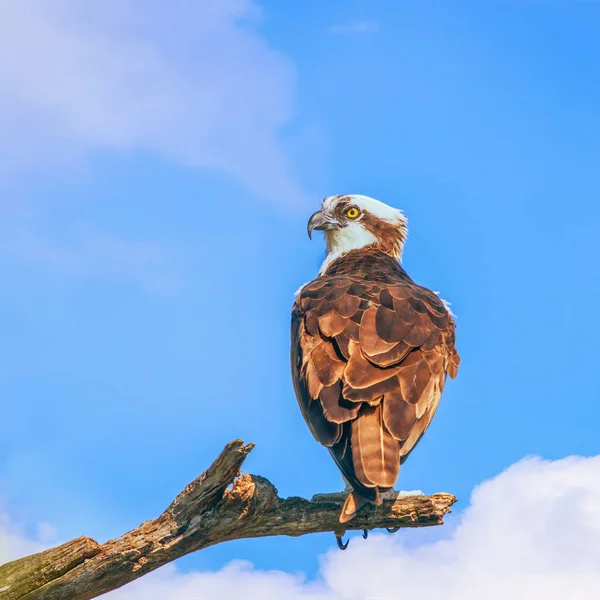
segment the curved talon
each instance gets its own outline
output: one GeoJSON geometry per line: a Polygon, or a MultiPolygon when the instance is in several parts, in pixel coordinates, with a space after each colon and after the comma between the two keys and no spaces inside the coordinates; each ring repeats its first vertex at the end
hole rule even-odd
{"type": "Polygon", "coordinates": [[[395,533],[401,528],[399,527],[394,527],[392,528],[386,528],[387,532],[391,534],[395,533]]]}
{"type": "Polygon", "coordinates": [[[362,533],[362,537],[365,539],[369,538],[368,537],[368,530],[366,529],[364,529],[362,533]]]}
{"type": "Polygon", "coordinates": [[[344,544],[342,540],[342,536],[337,536],[336,534],[335,538],[336,538],[337,545],[340,550],[346,550],[348,546],[349,542],[349,540],[344,544]]]}

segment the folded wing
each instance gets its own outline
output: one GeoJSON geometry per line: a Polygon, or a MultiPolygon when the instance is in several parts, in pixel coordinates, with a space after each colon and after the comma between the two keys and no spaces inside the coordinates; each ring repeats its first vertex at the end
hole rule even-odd
{"type": "Polygon", "coordinates": [[[304,417],[315,438],[329,449],[344,476],[354,488],[367,498],[377,500],[379,491],[393,487],[401,464],[414,448],[429,425],[437,408],[447,375],[456,376],[459,360],[455,347],[454,323],[442,301],[432,292],[416,284],[406,275],[397,275],[387,281],[369,281],[353,275],[325,275],[306,285],[297,297],[292,316],[292,374],[297,397],[304,417]]]}

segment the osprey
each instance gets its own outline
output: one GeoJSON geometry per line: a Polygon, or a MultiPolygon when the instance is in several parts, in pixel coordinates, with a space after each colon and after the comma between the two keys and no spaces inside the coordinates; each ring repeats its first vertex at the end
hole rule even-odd
{"type": "Polygon", "coordinates": [[[291,358],[292,375],[296,396],[304,418],[316,440],[328,448],[350,490],[339,518],[341,523],[347,523],[366,504],[381,504],[381,494],[394,488],[400,467],[421,439],[436,412],[447,375],[454,379],[458,370],[459,356],[455,348],[455,324],[446,303],[433,292],[415,283],[399,264],[407,234],[407,220],[401,211],[369,197],[358,195],[337,195],[324,198],[322,209],[313,214],[308,223],[309,238],[314,230],[324,230],[326,256],[317,278],[298,290],[292,313],[291,358]]]}

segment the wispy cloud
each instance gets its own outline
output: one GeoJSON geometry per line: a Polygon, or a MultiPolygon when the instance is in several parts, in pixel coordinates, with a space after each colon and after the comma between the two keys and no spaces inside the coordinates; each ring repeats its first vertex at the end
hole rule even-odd
{"type": "Polygon", "coordinates": [[[330,28],[330,32],[335,35],[349,35],[370,34],[378,32],[380,30],[380,26],[377,22],[366,20],[359,20],[335,25],[330,28]]]}
{"type": "MultiPolygon", "coordinates": [[[[307,581],[302,576],[276,571],[258,571],[247,562],[235,562],[216,572],[182,573],[172,564],[106,596],[118,600],[136,600],[243,597],[258,600],[346,600],[352,598],[388,598],[411,600],[462,600],[520,598],[534,599],[557,598],[564,600],[597,600],[600,584],[600,515],[597,499],[600,494],[600,460],[600,456],[591,458],[572,457],[557,461],[523,460],[474,490],[470,505],[459,519],[456,527],[442,539],[409,547],[401,536],[373,535],[366,541],[354,536],[347,552],[332,551],[323,557],[321,578],[315,581],[307,581]]],[[[0,548],[4,548],[4,557],[28,552],[30,540],[18,534],[8,520],[0,520],[0,548]]]]}
{"type": "MultiPolygon", "coordinates": [[[[293,118],[296,77],[294,65],[287,57],[270,46],[258,30],[261,14],[253,0],[173,0],[167,9],[157,0],[105,0],[80,3],[61,0],[2,0],[0,8],[0,182],[40,169],[59,173],[61,177],[96,150],[123,152],[142,150],[185,165],[234,177],[259,197],[282,204],[300,205],[307,201],[284,150],[279,131],[293,118]]],[[[0,252],[11,260],[35,264],[59,275],[130,283],[160,293],[174,292],[182,283],[176,267],[177,251],[161,241],[111,233],[91,224],[86,227],[66,222],[51,228],[52,209],[32,202],[21,207],[22,198],[0,200],[0,252]]]]}
{"type": "Polygon", "coordinates": [[[260,195],[279,201],[299,202],[303,195],[282,147],[279,129],[290,121],[294,113],[295,68],[289,59],[268,44],[256,29],[260,12],[251,0],[173,0],[166,11],[163,3],[147,0],[113,0],[79,3],[56,0],[4,0],[0,5],[0,170],[53,164],[57,159],[81,154],[94,149],[122,150],[144,149],[185,164],[232,175],[260,195]]]}
{"type": "Polygon", "coordinates": [[[55,235],[44,234],[31,225],[16,229],[13,221],[11,231],[5,232],[0,243],[0,251],[9,255],[12,259],[32,264],[50,271],[56,276],[82,281],[89,280],[121,284],[141,288],[149,292],[164,295],[171,295],[180,291],[183,281],[174,251],[158,241],[145,239],[133,240],[115,236],[89,227],[78,227],[68,239],[55,235]]]}

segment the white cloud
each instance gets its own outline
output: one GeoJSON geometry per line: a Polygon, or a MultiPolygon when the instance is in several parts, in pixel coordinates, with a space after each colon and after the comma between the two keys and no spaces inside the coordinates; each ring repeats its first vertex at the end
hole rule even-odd
{"type": "Polygon", "coordinates": [[[380,28],[379,24],[373,21],[363,20],[355,21],[342,24],[335,25],[331,27],[330,32],[335,35],[345,35],[368,34],[377,32],[380,28]]]}
{"type": "Polygon", "coordinates": [[[0,164],[3,170],[52,164],[96,149],[118,151],[142,150],[154,152],[174,161],[232,175],[260,195],[278,201],[299,202],[303,195],[282,150],[279,129],[290,121],[294,108],[295,70],[290,60],[268,44],[255,29],[261,13],[252,0],[173,0],[168,7],[156,0],[1,0],[0,7],[0,164]]]}
{"type": "MultiPolygon", "coordinates": [[[[415,546],[405,544],[403,536],[373,535],[366,541],[354,536],[347,552],[332,551],[322,558],[321,579],[312,582],[288,573],[256,570],[247,562],[234,562],[217,572],[181,573],[172,564],[104,597],[116,600],[208,600],[239,597],[260,600],[343,600],[350,599],[461,600],[490,599],[507,600],[597,600],[600,587],[600,460],[600,456],[591,458],[572,457],[557,461],[544,461],[536,458],[523,460],[475,489],[469,506],[445,538],[415,546]]],[[[0,521],[0,547],[24,542],[13,534],[8,539],[0,521]]]]}
{"type": "Polygon", "coordinates": [[[23,527],[15,523],[6,512],[0,511],[0,565],[24,556],[39,552],[52,546],[57,543],[55,530],[51,525],[41,522],[37,524],[37,530],[34,535],[26,535],[23,527]]]}
{"type": "Polygon", "coordinates": [[[391,599],[422,600],[526,599],[597,600],[600,587],[600,458],[572,458],[553,462],[531,459],[524,460],[475,489],[468,507],[449,538],[413,547],[403,544],[402,534],[372,536],[365,542],[360,538],[353,538],[347,552],[333,551],[324,556],[321,581],[309,583],[287,574],[255,571],[247,565],[231,565],[216,574],[182,574],[173,569],[158,574],[155,581],[140,582],[113,595],[116,600],[151,600],[168,597],[173,600],[212,599],[242,595],[246,598],[266,600],[285,598],[291,600],[391,599]]]}

